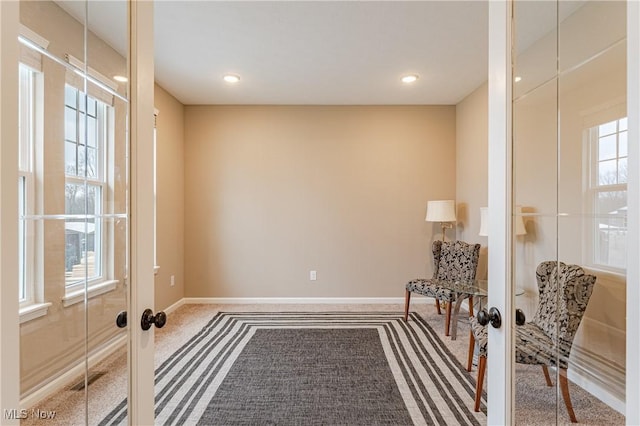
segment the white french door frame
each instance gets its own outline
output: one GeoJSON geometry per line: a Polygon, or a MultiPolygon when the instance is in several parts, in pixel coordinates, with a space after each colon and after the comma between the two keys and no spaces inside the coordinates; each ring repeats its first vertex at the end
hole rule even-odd
{"type": "Polygon", "coordinates": [[[638,308],[640,301],[640,125],[640,54],[640,2],[632,0],[627,2],[627,104],[629,149],[628,164],[628,231],[627,242],[628,246],[627,261],[627,291],[626,312],[627,316],[626,329],[626,424],[640,424],[640,383],[637,379],[640,375],[640,312],[638,308]]]}
{"type": "MultiPolygon", "coordinates": [[[[489,223],[489,259],[488,263],[489,285],[489,305],[499,308],[503,318],[503,328],[497,329],[489,328],[489,340],[491,355],[487,360],[488,424],[514,424],[514,369],[512,353],[514,342],[509,324],[513,324],[515,304],[511,278],[513,253],[511,244],[512,192],[512,168],[511,145],[512,106],[511,85],[512,78],[511,53],[512,0],[489,1],[489,208],[492,213],[489,223]]],[[[640,425],[640,381],[629,378],[640,378],[640,311],[637,307],[640,303],[640,54],[640,1],[630,0],[627,4],[627,109],[629,127],[628,222],[628,242],[626,312],[626,424],[640,425]]]]}
{"type": "Polygon", "coordinates": [[[17,112],[18,98],[18,41],[19,3],[11,1],[0,1],[0,198],[1,202],[0,215],[0,373],[2,377],[0,381],[0,423],[10,425],[19,424],[19,420],[5,418],[6,410],[19,410],[19,346],[18,279],[18,192],[18,116],[17,112]]]}
{"type": "Polygon", "coordinates": [[[128,421],[129,425],[149,425],[154,423],[155,394],[154,389],[154,326],[145,332],[141,329],[140,320],[145,309],[155,309],[154,294],[154,191],[153,140],[154,118],[154,84],[153,1],[129,0],[130,38],[129,58],[130,76],[130,166],[131,170],[130,191],[130,272],[129,335],[129,362],[128,421]]]}
{"type": "MultiPolygon", "coordinates": [[[[139,321],[145,308],[154,308],[153,209],[153,97],[154,90],[153,31],[153,2],[145,0],[129,0],[130,44],[129,48],[130,92],[129,130],[130,140],[130,267],[127,281],[130,288],[129,310],[129,386],[128,395],[129,409],[128,422],[133,425],[154,424],[154,336],[153,327],[148,331],[141,330],[139,321]]],[[[0,425],[19,425],[18,415],[13,419],[5,418],[5,410],[18,410],[20,396],[18,283],[18,195],[18,114],[18,47],[19,1],[0,1],[0,198],[2,202],[0,212],[0,373],[0,425]]]]}
{"type": "Polygon", "coordinates": [[[512,189],[511,121],[512,91],[511,47],[512,1],[489,1],[489,57],[488,84],[489,96],[488,115],[489,119],[488,132],[488,208],[492,213],[489,218],[488,246],[490,247],[488,258],[488,275],[489,279],[488,306],[498,308],[502,316],[502,326],[499,330],[489,326],[489,340],[491,356],[487,357],[487,398],[488,409],[487,424],[513,424],[513,408],[514,402],[513,381],[514,369],[512,359],[514,345],[509,324],[514,323],[514,311],[515,307],[513,289],[511,284],[512,249],[511,245],[512,189]]]}

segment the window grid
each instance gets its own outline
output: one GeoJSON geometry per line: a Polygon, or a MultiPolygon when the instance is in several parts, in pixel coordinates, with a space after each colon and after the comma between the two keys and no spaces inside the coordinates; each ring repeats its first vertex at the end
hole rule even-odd
{"type": "Polygon", "coordinates": [[[605,123],[590,129],[590,137],[593,142],[590,186],[591,200],[590,207],[593,218],[591,230],[593,245],[592,243],[591,263],[597,267],[614,271],[624,271],[626,267],[627,205],[627,118],[623,118],[605,123]]]}
{"type": "Polygon", "coordinates": [[[19,130],[18,168],[19,172],[18,189],[18,214],[19,220],[18,227],[19,249],[18,253],[19,271],[18,277],[19,301],[21,307],[35,303],[34,278],[35,261],[33,256],[34,250],[33,222],[25,218],[33,213],[34,203],[34,176],[33,159],[35,132],[35,84],[36,72],[23,64],[19,64],[19,104],[18,108],[19,130]]]}
{"type": "Polygon", "coordinates": [[[67,292],[82,288],[85,282],[97,282],[103,280],[104,256],[105,250],[101,217],[103,210],[103,200],[106,193],[103,166],[106,135],[106,126],[107,106],[72,86],[66,85],[65,93],[65,214],[77,216],[77,218],[67,219],[65,225],[65,268],[67,292]]]}

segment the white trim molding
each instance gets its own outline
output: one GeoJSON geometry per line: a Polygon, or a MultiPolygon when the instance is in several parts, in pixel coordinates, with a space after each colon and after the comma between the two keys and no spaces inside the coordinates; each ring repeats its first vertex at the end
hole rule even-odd
{"type": "Polygon", "coordinates": [[[624,414],[626,409],[625,398],[625,370],[621,367],[594,352],[584,348],[575,347],[572,349],[571,360],[567,373],[570,380],[594,396],[620,413],[624,414]]]}
{"type": "MultiPolygon", "coordinates": [[[[186,304],[185,299],[186,298],[182,298],[168,307],[164,309],[160,309],[162,310],[168,315],[174,312],[179,308],[185,304],[186,304]]],[[[158,310],[156,307],[156,311],[158,310]]]]}
{"type": "Polygon", "coordinates": [[[638,305],[640,298],[640,288],[638,284],[640,280],[640,150],[638,142],[640,138],[640,57],[637,53],[640,49],[640,1],[627,1],[627,103],[629,152],[628,163],[628,195],[627,274],[626,313],[627,317],[626,332],[626,420],[627,424],[640,424],[640,381],[636,379],[640,376],[640,330],[640,311],[638,305]]]}
{"type": "MultiPolygon", "coordinates": [[[[182,304],[404,304],[404,297],[188,297],[181,300],[182,304]]],[[[434,303],[432,298],[423,297],[412,299],[412,303],[425,303],[429,302],[434,303]]]]}
{"type": "Polygon", "coordinates": [[[0,349],[0,369],[2,376],[0,383],[0,410],[3,416],[0,422],[4,425],[19,425],[19,419],[15,418],[10,419],[4,416],[5,410],[14,410],[18,408],[20,379],[20,344],[18,305],[18,244],[18,158],[18,58],[19,54],[17,40],[19,32],[19,3],[12,1],[0,1],[0,103],[0,180],[0,197],[2,201],[0,212],[0,284],[0,349]]]}
{"type": "MultiPolygon", "coordinates": [[[[93,285],[89,286],[87,291],[89,299],[108,292],[115,290],[120,281],[117,280],[109,280],[93,285]]],[[[62,298],[62,302],[64,307],[68,307],[75,304],[82,302],[84,299],[85,290],[81,289],[67,294],[62,298]]]]}
{"type": "MultiPolygon", "coordinates": [[[[19,409],[28,409],[35,406],[41,401],[49,397],[61,389],[69,385],[70,382],[85,374],[85,369],[86,365],[83,359],[50,382],[35,388],[36,390],[25,395],[20,401],[19,409]]],[[[122,334],[91,354],[88,358],[88,362],[89,368],[92,368],[100,362],[104,360],[120,349],[125,347],[127,340],[126,334],[122,334]]]]}
{"type": "Polygon", "coordinates": [[[48,314],[48,308],[53,305],[50,301],[46,303],[39,303],[33,304],[19,309],[20,324],[30,321],[48,314]]]}
{"type": "MultiPolygon", "coordinates": [[[[512,184],[511,180],[512,164],[511,150],[512,68],[511,52],[512,22],[512,2],[505,0],[489,2],[488,101],[488,189],[489,233],[487,246],[489,247],[488,264],[489,287],[488,292],[488,306],[496,307],[502,314],[503,324],[513,324],[515,308],[512,293],[512,260],[513,256],[511,227],[512,221],[512,184]]],[[[515,341],[512,328],[503,326],[500,330],[489,326],[488,337],[492,355],[487,358],[487,392],[490,396],[487,401],[487,424],[514,424],[514,359],[515,341]]]]}

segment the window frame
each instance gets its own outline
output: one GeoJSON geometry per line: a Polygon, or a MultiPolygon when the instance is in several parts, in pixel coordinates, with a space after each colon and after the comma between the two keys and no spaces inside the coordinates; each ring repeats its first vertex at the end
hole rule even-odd
{"type": "MultiPolygon", "coordinates": [[[[85,276],[72,281],[65,275],[65,298],[72,297],[85,290],[85,284],[87,289],[100,286],[108,281],[108,259],[109,241],[103,221],[109,185],[107,178],[107,153],[112,122],[111,106],[85,92],[72,84],[65,83],[65,92],[68,88],[75,91],[76,97],[75,113],[76,117],[76,138],[75,142],[76,148],[76,167],[75,174],[68,174],[65,161],[65,185],[85,185],[85,193],[88,193],[87,186],[95,187],[99,194],[96,198],[93,214],[86,212],[80,219],[93,219],[94,229],[94,266],[96,274],[89,277],[85,276]],[[78,160],[80,149],[88,150],[88,141],[85,134],[85,141],[81,144],[80,133],[80,120],[85,120],[85,132],[86,130],[86,103],[84,113],[80,108],[81,99],[88,99],[96,102],[96,171],[95,176],[87,176],[86,169],[86,155],[84,173],[79,174],[78,160]]],[[[66,131],[64,141],[66,150],[66,144],[74,141],[68,141],[66,131]]],[[[65,100],[64,109],[69,108],[65,100]]],[[[65,230],[65,248],[66,246],[66,228],[65,230]]],[[[64,212],[67,217],[72,216],[64,212]]],[[[84,253],[88,252],[85,248],[84,253]]]]}
{"type": "Polygon", "coordinates": [[[19,68],[19,151],[18,170],[19,222],[18,226],[19,238],[19,308],[21,309],[35,304],[36,302],[35,228],[33,221],[26,219],[34,214],[35,206],[35,169],[34,165],[35,141],[37,129],[36,113],[38,90],[37,78],[41,71],[36,70],[20,61],[19,68]]]}
{"type": "MultiPolygon", "coordinates": [[[[585,225],[585,238],[590,244],[586,244],[585,263],[591,268],[618,274],[626,274],[626,263],[623,267],[601,262],[598,255],[600,248],[599,235],[601,231],[599,219],[604,218],[604,213],[598,213],[598,204],[599,195],[605,193],[624,192],[627,197],[627,182],[618,183],[619,175],[619,162],[621,158],[628,158],[628,154],[620,156],[620,134],[629,130],[620,130],[620,121],[626,119],[626,114],[610,116],[605,119],[593,120],[585,129],[585,137],[588,151],[586,177],[586,201],[585,206],[588,218],[585,225]],[[608,160],[616,160],[616,183],[600,184],[599,164],[608,160]],[[616,150],[615,157],[600,161],[599,154],[600,142],[602,138],[616,134],[616,150]],[[616,131],[601,137],[599,131],[600,126],[612,123],[616,122],[616,131]]],[[[626,236],[627,215],[619,216],[624,222],[624,231],[626,236]]]]}

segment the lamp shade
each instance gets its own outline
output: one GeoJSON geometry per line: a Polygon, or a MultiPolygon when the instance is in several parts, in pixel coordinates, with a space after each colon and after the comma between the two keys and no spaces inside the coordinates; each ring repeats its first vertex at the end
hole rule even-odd
{"type": "Polygon", "coordinates": [[[455,205],[454,200],[438,200],[436,201],[428,201],[427,208],[427,212],[425,220],[429,222],[456,222],[455,205]]]}
{"type": "Polygon", "coordinates": [[[524,220],[522,214],[522,207],[520,206],[516,206],[515,216],[514,220],[515,224],[515,234],[518,235],[525,235],[527,232],[524,224],[524,220]]]}
{"type": "MultiPolygon", "coordinates": [[[[516,206],[514,221],[515,223],[515,236],[525,235],[527,232],[524,223],[521,206],[516,206]]],[[[482,236],[488,236],[488,207],[480,207],[480,219],[481,219],[479,235],[482,236]]]]}

